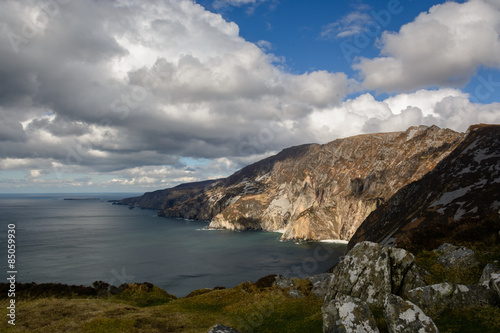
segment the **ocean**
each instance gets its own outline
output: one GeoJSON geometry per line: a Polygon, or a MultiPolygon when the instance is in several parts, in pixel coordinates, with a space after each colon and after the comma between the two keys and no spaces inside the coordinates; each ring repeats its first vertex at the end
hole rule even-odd
{"type": "Polygon", "coordinates": [[[270,274],[280,274],[300,277],[322,273],[335,264],[346,248],[344,244],[279,242],[279,233],[259,232],[239,232],[215,230],[206,230],[207,222],[157,217],[154,210],[129,209],[125,206],[111,204],[108,200],[140,195],[132,194],[92,194],[0,195],[0,246],[5,252],[3,263],[4,272],[8,271],[7,260],[7,233],[9,224],[14,224],[16,232],[16,269],[18,282],[55,283],[90,285],[95,281],[100,280],[117,286],[123,283],[140,282],[149,282],[181,298],[196,289],[217,287],[233,287],[244,281],[253,281],[270,274]],[[88,198],[93,200],[64,200],[69,198],[78,199],[88,198]]]}

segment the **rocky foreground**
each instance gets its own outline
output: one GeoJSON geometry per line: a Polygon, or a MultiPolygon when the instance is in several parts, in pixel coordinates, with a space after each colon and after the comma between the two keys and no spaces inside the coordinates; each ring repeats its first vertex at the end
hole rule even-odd
{"type": "MultiPolygon", "coordinates": [[[[371,242],[362,242],[356,245],[331,272],[299,279],[276,275],[266,276],[255,282],[244,282],[233,288],[199,289],[182,298],[178,298],[148,283],[134,283],[114,287],[99,281],[90,287],[49,284],[22,284],[17,286],[16,326],[9,325],[6,321],[0,322],[0,332],[191,332],[207,333],[286,332],[462,332],[496,333],[500,331],[500,234],[496,238],[488,243],[470,245],[488,249],[479,251],[446,243],[432,251],[424,251],[415,255],[401,248],[387,247],[371,242]]],[[[1,292],[0,306],[8,304],[7,293],[1,292]]],[[[0,284],[0,291],[8,288],[8,284],[0,284]]]]}
{"type": "Polygon", "coordinates": [[[282,240],[319,240],[334,239],[349,240],[366,217],[374,210],[390,198],[400,189],[429,172],[463,140],[465,134],[435,127],[410,127],[406,132],[386,133],[363,135],[337,140],[324,145],[312,144],[289,148],[276,155],[248,166],[225,179],[180,185],[174,188],[147,193],[140,197],[123,200],[119,203],[133,207],[156,209],[160,216],[205,220],[211,220],[210,227],[234,230],[262,230],[283,232],[282,240]]]}

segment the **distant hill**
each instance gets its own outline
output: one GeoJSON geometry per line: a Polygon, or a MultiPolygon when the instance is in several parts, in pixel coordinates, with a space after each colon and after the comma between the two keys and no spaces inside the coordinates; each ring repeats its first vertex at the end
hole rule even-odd
{"type": "Polygon", "coordinates": [[[335,140],[324,145],[312,144],[288,148],[275,155],[248,166],[224,179],[180,185],[173,188],[147,193],[140,197],[125,199],[119,203],[135,207],[157,209],[160,216],[207,220],[211,220],[210,227],[243,230],[283,231],[282,239],[309,240],[339,239],[348,240],[353,236],[359,226],[369,214],[403,187],[419,179],[434,168],[438,162],[450,154],[464,138],[464,134],[436,127],[419,126],[401,132],[370,134],[335,140]]]}
{"type": "Polygon", "coordinates": [[[358,229],[348,244],[348,249],[352,248],[356,243],[367,240],[386,244],[417,248],[432,249],[446,241],[457,241],[482,240],[496,236],[500,227],[500,125],[476,125],[470,127],[464,139],[453,152],[445,158],[430,172],[420,179],[402,188],[389,200],[368,216],[358,229]]]}

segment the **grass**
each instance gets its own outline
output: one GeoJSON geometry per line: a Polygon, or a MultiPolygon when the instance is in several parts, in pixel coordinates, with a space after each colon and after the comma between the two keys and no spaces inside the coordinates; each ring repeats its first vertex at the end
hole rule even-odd
{"type": "MultiPolygon", "coordinates": [[[[286,289],[282,290],[272,286],[260,286],[247,282],[230,289],[203,290],[188,297],[177,299],[157,287],[146,284],[134,284],[127,288],[120,294],[101,297],[89,296],[48,297],[44,294],[38,298],[18,296],[16,303],[16,327],[9,325],[6,320],[0,321],[0,332],[162,332],[206,332],[216,324],[223,324],[234,328],[241,332],[322,332],[322,319],[321,312],[322,300],[310,293],[310,283],[305,280],[295,280],[296,285],[305,296],[301,298],[292,298],[286,289]]],[[[4,299],[0,301],[0,307],[6,308],[8,300],[4,299]]]]}
{"type": "Polygon", "coordinates": [[[438,317],[434,319],[436,325],[441,333],[490,333],[495,333],[500,332],[500,307],[485,306],[483,307],[478,307],[461,310],[447,311],[442,314],[438,317]]]}

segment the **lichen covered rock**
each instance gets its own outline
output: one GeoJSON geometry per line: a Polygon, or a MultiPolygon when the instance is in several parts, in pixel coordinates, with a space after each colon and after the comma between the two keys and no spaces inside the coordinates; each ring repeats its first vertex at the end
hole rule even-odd
{"type": "Polygon", "coordinates": [[[450,269],[471,268],[478,267],[480,264],[479,257],[476,252],[470,249],[463,247],[459,247],[448,243],[440,245],[436,250],[432,251],[441,255],[437,259],[438,263],[445,268],[450,269]]]}
{"type": "Polygon", "coordinates": [[[457,285],[446,282],[443,283],[417,288],[408,292],[408,299],[417,305],[426,313],[430,315],[437,315],[448,309],[460,309],[488,305],[498,305],[499,299],[497,293],[489,288],[482,285],[457,285]]]}
{"type": "Polygon", "coordinates": [[[415,333],[413,332],[426,333],[439,332],[436,326],[430,317],[429,317],[417,306],[411,302],[405,301],[401,298],[392,294],[388,294],[385,300],[384,307],[384,317],[388,327],[388,331],[391,333],[415,333]]]}
{"type": "Polygon", "coordinates": [[[308,277],[306,279],[311,282],[312,286],[313,286],[311,292],[315,295],[321,298],[325,297],[328,291],[328,287],[332,278],[332,274],[330,273],[324,273],[326,274],[321,274],[308,277]]]}
{"type": "Polygon", "coordinates": [[[344,333],[357,332],[362,333],[379,332],[374,318],[367,304],[359,299],[344,295],[338,295],[337,298],[331,301],[323,306],[323,333],[344,333]]]}
{"type": "Polygon", "coordinates": [[[229,327],[219,324],[217,325],[216,325],[207,333],[237,333],[239,332],[229,327]]]}
{"type": "Polygon", "coordinates": [[[346,256],[344,260],[333,269],[332,277],[325,300],[325,303],[335,299],[338,294],[343,294],[358,298],[370,304],[383,304],[387,294],[391,293],[401,295],[405,295],[409,290],[426,285],[424,281],[423,274],[414,262],[414,258],[412,254],[402,249],[388,248],[376,243],[367,242],[363,242],[356,245],[346,256]]]}
{"type": "Polygon", "coordinates": [[[481,277],[479,281],[480,284],[492,290],[496,291],[499,298],[500,298],[500,269],[496,266],[493,264],[487,264],[484,269],[481,277]]]}

